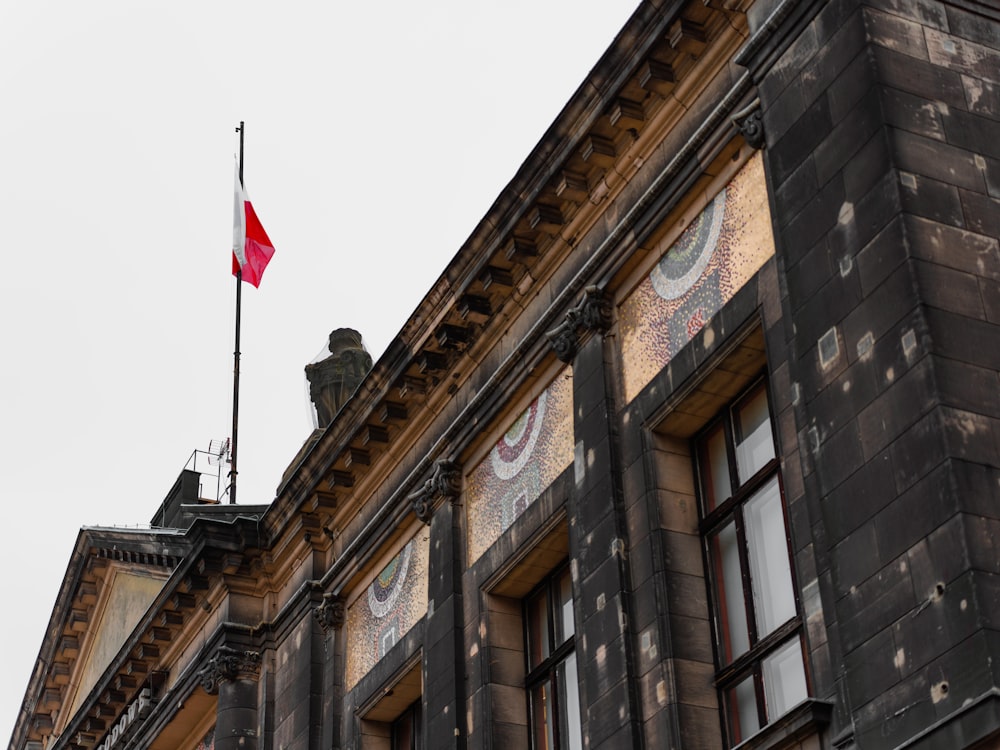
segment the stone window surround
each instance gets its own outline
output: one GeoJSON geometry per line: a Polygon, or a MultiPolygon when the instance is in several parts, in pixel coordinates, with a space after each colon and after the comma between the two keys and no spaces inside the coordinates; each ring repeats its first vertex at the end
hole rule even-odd
{"type": "Polygon", "coordinates": [[[521,548],[517,556],[483,584],[481,591],[486,631],[484,647],[489,650],[489,673],[483,676],[490,687],[493,702],[490,721],[509,724],[514,731],[522,736],[522,746],[529,747],[528,703],[525,682],[527,672],[524,636],[524,619],[523,600],[547,576],[566,563],[569,552],[569,532],[568,521],[564,511],[559,511],[554,518],[549,518],[535,538],[521,548]]]}
{"type": "Polygon", "coordinates": [[[360,726],[360,746],[362,750],[369,748],[388,748],[391,739],[393,722],[420,700],[423,692],[422,671],[423,651],[419,650],[381,686],[356,711],[360,726]]]}
{"type": "MultiPolygon", "coordinates": [[[[701,403],[699,411],[718,413],[748,388],[766,367],[766,356],[763,350],[763,331],[759,323],[734,332],[719,348],[717,353],[700,371],[696,382],[689,384],[684,392],[673,398],[648,423],[649,444],[655,446],[654,470],[658,489],[662,491],[667,487],[664,453],[682,450],[685,461],[670,463],[676,475],[678,466],[684,466],[687,474],[682,478],[691,487],[691,501],[697,502],[694,490],[697,481],[691,447],[692,438],[715,417],[710,416],[694,417],[684,412],[699,398],[714,401],[714,409],[701,403]],[[725,390],[709,394],[711,378],[740,356],[736,352],[743,342],[751,341],[757,336],[761,349],[759,360],[750,364],[746,374],[729,382],[725,390]]],[[[820,747],[820,735],[830,721],[834,704],[813,698],[808,698],[733,748],[737,750],[810,750],[820,747]]],[[[703,695],[704,686],[694,686],[681,683],[678,687],[679,699],[686,693],[703,695]]],[[[701,516],[696,512],[692,529],[684,531],[699,535],[696,523],[701,516]]],[[[708,582],[701,567],[701,575],[707,592],[708,582]]],[[[720,731],[725,720],[719,710],[720,731]]],[[[711,692],[715,693],[714,685],[709,685],[711,692]]],[[[711,627],[706,618],[706,629],[711,627]]],[[[807,659],[806,668],[808,676],[809,666],[807,659]]],[[[716,667],[712,664],[712,676],[716,667]]]]}

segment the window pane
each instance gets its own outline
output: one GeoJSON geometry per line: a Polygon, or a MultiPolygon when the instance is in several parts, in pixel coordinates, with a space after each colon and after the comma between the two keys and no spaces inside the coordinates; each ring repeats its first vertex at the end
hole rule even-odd
{"type": "Polygon", "coordinates": [[[556,645],[560,645],[575,633],[573,612],[572,584],[569,569],[567,567],[556,582],[556,594],[557,600],[556,604],[555,623],[556,633],[555,637],[556,645]]]}
{"type": "Polygon", "coordinates": [[[728,709],[730,728],[733,745],[753,735],[760,729],[753,676],[750,675],[727,692],[726,700],[728,709]]]}
{"type": "Polygon", "coordinates": [[[775,476],[745,504],[744,513],[756,622],[759,639],[796,615],[781,496],[777,478],[775,476]]]}
{"type": "Polygon", "coordinates": [[[772,721],[785,713],[808,696],[800,640],[796,638],[763,660],[763,674],[765,698],[768,720],[772,721]]]}
{"type": "Polygon", "coordinates": [[[529,669],[534,668],[548,657],[551,651],[549,640],[548,607],[548,601],[547,590],[544,589],[529,600],[527,608],[527,625],[529,669]]]}
{"type": "Polygon", "coordinates": [[[531,689],[530,698],[531,702],[532,740],[532,750],[555,750],[551,712],[552,704],[549,681],[545,681],[531,689]]]}
{"type": "Polygon", "coordinates": [[[579,687],[575,652],[569,654],[563,663],[557,669],[560,702],[560,750],[583,750],[579,695],[579,687]]]}
{"type": "Polygon", "coordinates": [[[720,425],[710,433],[705,442],[701,458],[703,465],[704,501],[706,508],[706,513],[710,512],[731,496],[732,490],[726,446],[726,436],[724,427],[720,425]]]}
{"type": "Polygon", "coordinates": [[[411,707],[404,712],[394,723],[392,729],[392,746],[393,750],[413,750],[416,746],[417,728],[415,719],[417,707],[411,707]]]}
{"type": "Polygon", "coordinates": [[[737,416],[738,434],[736,440],[736,452],[738,475],[741,484],[751,477],[774,457],[774,445],[771,430],[766,390],[762,387],[755,395],[742,405],[737,416]]]}
{"type": "Polygon", "coordinates": [[[724,661],[726,665],[749,649],[749,640],[739,555],[738,540],[735,523],[730,522],[711,539],[711,548],[718,606],[720,610],[720,623],[723,639],[724,661]]]}

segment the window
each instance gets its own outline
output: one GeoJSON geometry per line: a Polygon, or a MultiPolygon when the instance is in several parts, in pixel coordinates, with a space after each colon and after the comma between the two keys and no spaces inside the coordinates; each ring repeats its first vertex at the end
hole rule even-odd
{"type": "Polygon", "coordinates": [[[793,578],[785,507],[771,421],[766,385],[762,380],[735,401],[697,438],[694,445],[700,483],[701,523],[715,624],[716,680],[725,716],[725,730],[731,747],[754,734],[808,696],[797,598],[793,578]]]}
{"type": "Polygon", "coordinates": [[[421,750],[423,746],[421,722],[422,717],[421,700],[419,699],[409,707],[392,723],[391,738],[391,750],[421,750]]]}
{"type": "Polygon", "coordinates": [[[381,750],[420,750],[424,747],[422,719],[422,666],[423,654],[419,650],[410,656],[399,671],[392,675],[381,684],[370,689],[370,697],[359,705],[357,712],[360,718],[360,748],[367,750],[374,748],[381,750]]]}
{"type": "Polygon", "coordinates": [[[524,601],[525,644],[527,661],[526,687],[528,696],[529,726],[532,750],[583,750],[577,668],[574,641],[575,632],[571,578],[568,565],[564,566],[540,584],[524,601]]]}

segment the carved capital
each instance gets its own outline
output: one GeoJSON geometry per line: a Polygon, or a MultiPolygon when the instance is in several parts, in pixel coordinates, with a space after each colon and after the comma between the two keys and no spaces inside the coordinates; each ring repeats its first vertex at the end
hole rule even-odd
{"type": "Polygon", "coordinates": [[[732,122],[743,136],[748,145],[755,149],[762,149],[765,144],[765,136],[760,107],[760,99],[755,99],[749,105],[732,116],[732,122]]]}
{"type": "Polygon", "coordinates": [[[260,652],[250,650],[242,651],[226,646],[221,646],[216,654],[198,674],[202,687],[210,694],[217,693],[220,683],[239,680],[255,680],[259,677],[261,658],[260,652]]]}
{"type": "Polygon", "coordinates": [[[323,601],[320,605],[315,608],[314,615],[325,633],[329,632],[330,628],[339,629],[344,625],[346,617],[346,606],[343,598],[333,594],[324,594],[323,601]]]}
{"type": "Polygon", "coordinates": [[[575,356],[579,347],[580,333],[605,333],[610,326],[612,318],[610,303],[602,289],[596,286],[589,286],[584,291],[584,295],[578,304],[568,311],[559,326],[546,333],[556,355],[561,361],[569,363],[575,356]]]}
{"type": "Polygon", "coordinates": [[[597,333],[605,333],[610,327],[612,319],[610,302],[602,289],[596,286],[590,286],[584,289],[584,296],[574,310],[578,319],[578,328],[597,333]]]}
{"type": "Polygon", "coordinates": [[[567,313],[567,318],[557,327],[546,334],[557,358],[564,362],[571,362],[577,351],[579,344],[575,322],[569,318],[567,313]]]}
{"type": "Polygon", "coordinates": [[[433,499],[425,495],[421,495],[413,500],[413,507],[416,517],[423,523],[428,526],[431,524],[433,512],[433,499]]]}
{"type": "Polygon", "coordinates": [[[414,492],[407,496],[413,503],[415,513],[422,522],[429,525],[435,502],[440,499],[454,499],[460,495],[461,487],[461,472],[457,464],[451,461],[442,459],[435,462],[431,476],[414,492]]]}

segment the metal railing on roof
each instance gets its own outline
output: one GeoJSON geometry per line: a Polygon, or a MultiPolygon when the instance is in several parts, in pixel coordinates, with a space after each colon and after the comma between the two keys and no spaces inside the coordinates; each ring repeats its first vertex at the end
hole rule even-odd
{"type": "Polygon", "coordinates": [[[230,457],[230,442],[228,438],[224,440],[211,440],[207,450],[194,449],[183,469],[195,472],[200,475],[198,497],[202,500],[221,503],[228,494],[229,490],[228,476],[224,476],[223,468],[229,465],[230,457]],[[211,495],[205,493],[211,491],[211,495]]]}

